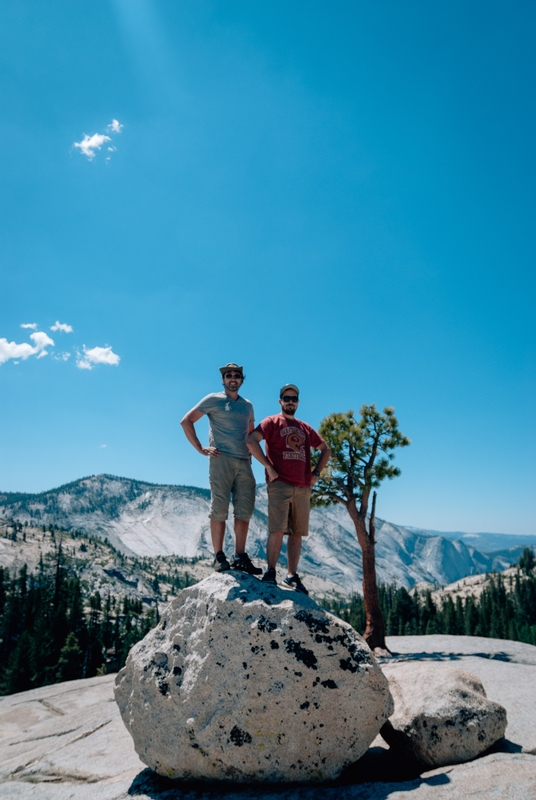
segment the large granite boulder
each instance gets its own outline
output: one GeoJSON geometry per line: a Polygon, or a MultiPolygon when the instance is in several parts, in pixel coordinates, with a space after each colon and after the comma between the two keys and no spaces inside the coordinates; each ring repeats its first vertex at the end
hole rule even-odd
{"type": "Polygon", "coordinates": [[[306,595],[283,590],[241,573],[215,574],[182,592],[170,604],[157,627],[131,649],[126,665],[117,676],[115,696],[139,757],[159,774],[174,778],[243,782],[290,781],[318,781],[335,778],[345,766],[361,758],[393,709],[387,681],[363,639],[346,623],[324,610],[306,595]]]}
{"type": "Polygon", "coordinates": [[[449,664],[437,663],[415,663],[389,665],[384,668],[395,703],[395,712],[381,730],[381,735],[391,747],[400,749],[424,765],[436,767],[465,762],[475,758],[504,736],[507,720],[504,707],[488,699],[480,679],[473,675],[449,664]]]}

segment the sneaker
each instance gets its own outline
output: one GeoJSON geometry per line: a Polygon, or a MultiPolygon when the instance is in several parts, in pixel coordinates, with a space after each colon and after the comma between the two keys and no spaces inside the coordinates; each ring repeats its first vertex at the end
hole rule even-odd
{"type": "Polygon", "coordinates": [[[230,565],[223,551],[219,551],[216,555],[213,564],[215,572],[221,572],[226,571],[230,569],[230,565]]]}
{"type": "Polygon", "coordinates": [[[251,575],[260,575],[263,571],[262,569],[254,566],[246,552],[242,554],[236,554],[233,559],[229,567],[234,570],[239,570],[251,575]]]}
{"type": "Polygon", "coordinates": [[[288,576],[284,579],[283,583],[287,586],[294,589],[295,591],[303,593],[308,596],[308,591],[302,582],[298,574],[292,576],[288,576]]]}
{"type": "Polygon", "coordinates": [[[276,570],[273,568],[268,568],[265,572],[262,578],[262,582],[271,583],[269,584],[277,585],[276,576],[276,570]]]}

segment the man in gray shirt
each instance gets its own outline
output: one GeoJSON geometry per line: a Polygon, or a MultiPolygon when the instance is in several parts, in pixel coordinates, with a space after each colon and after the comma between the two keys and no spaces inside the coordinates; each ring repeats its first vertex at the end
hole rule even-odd
{"type": "Polygon", "coordinates": [[[251,456],[246,444],[246,436],[254,430],[254,413],[252,404],[237,393],[244,380],[243,367],[232,362],[220,368],[224,391],[207,395],[182,418],[181,424],[188,440],[199,453],[209,457],[209,478],[211,490],[210,526],[215,555],[214,567],[217,572],[235,568],[253,575],[261,574],[262,570],[254,566],[245,551],[249,522],[254,510],[255,496],[255,481],[251,467],[251,456]],[[234,509],[235,555],[231,563],[227,560],[223,550],[226,523],[231,495],[234,509]],[[205,414],[209,417],[209,447],[203,446],[197,436],[194,424],[205,414]]]}

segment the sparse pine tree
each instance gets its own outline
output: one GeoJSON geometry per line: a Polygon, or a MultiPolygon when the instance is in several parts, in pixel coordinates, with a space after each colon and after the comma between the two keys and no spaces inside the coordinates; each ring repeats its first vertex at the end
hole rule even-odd
{"type": "Polygon", "coordinates": [[[386,649],[384,621],[379,600],[375,564],[375,532],[376,490],[386,478],[391,479],[399,475],[401,470],[391,464],[396,448],[408,446],[411,441],[398,430],[398,423],[392,408],[385,408],[382,413],[373,405],[364,404],[360,410],[360,421],[355,420],[353,411],[332,414],[322,421],[318,430],[332,451],[331,461],[312,490],[312,501],[314,505],[327,505],[341,503],[347,510],[352,520],[362,552],[363,578],[363,591],[366,614],[366,628],[363,636],[372,649],[386,649]]]}
{"type": "Polygon", "coordinates": [[[56,676],[57,681],[63,681],[74,680],[82,677],[83,652],[75,632],[70,632],[60,652],[60,656],[58,662],[56,676]]]}

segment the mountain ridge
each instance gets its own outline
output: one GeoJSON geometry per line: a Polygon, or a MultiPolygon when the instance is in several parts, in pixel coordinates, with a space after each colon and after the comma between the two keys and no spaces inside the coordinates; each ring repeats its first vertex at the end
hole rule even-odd
{"type": "MultiPolygon", "coordinates": [[[[105,474],[82,478],[41,493],[0,493],[0,517],[34,525],[55,524],[68,529],[80,529],[107,540],[121,552],[140,556],[175,555],[186,558],[210,557],[212,550],[208,516],[210,491],[201,487],[157,484],[105,474]]],[[[517,548],[498,554],[483,553],[462,540],[418,533],[409,528],[377,519],[377,580],[411,588],[415,583],[424,582],[444,585],[472,574],[506,569],[518,557],[517,548]]],[[[312,510],[310,529],[311,535],[304,539],[301,572],[320,576],[340,587],[341,593],[348,594],[361,589],[361,553],[349,515],[343,505],[312,510]]],[[[267,533],[267,498],[265,486],[259,486],[248,541],[249,554],[264,561],[267,533]]],[[[226,536],[225,548],[232,553],[233,540],[229,531],[226,536]]]]}

